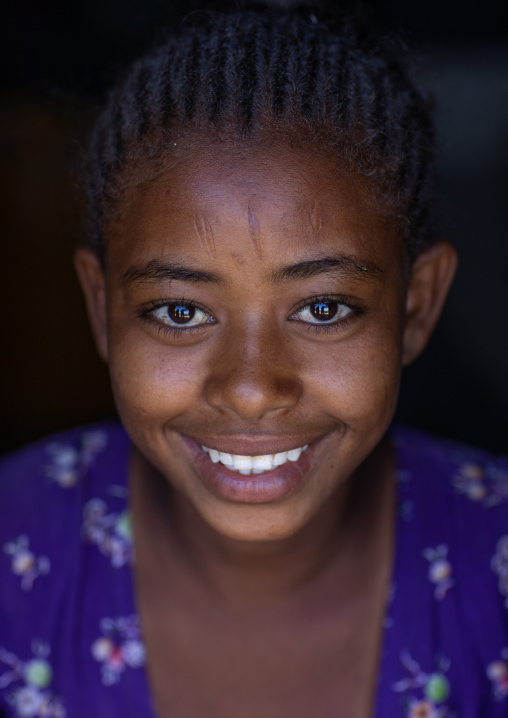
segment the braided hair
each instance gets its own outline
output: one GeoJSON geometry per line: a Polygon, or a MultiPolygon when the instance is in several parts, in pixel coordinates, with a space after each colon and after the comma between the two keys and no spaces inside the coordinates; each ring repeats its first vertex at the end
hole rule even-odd
{"type": "Polygon", "coordinates": [[[162,172],[165,158],[182,135],[197,143],[213,135],[249,141],[267,132],[279,132],[297,142],[310,140],[326,146],[354,171],[367,176],[382,206],[395,220],[410,261],[437,239],[432,216],[434,134],[429,101],[413,83],[408,71],[391,44],[376,37],[363,22],[348,14],[331,16],[304,8],[290,10],[254,8],[220,13],[198,13],[167,40],[131,66],[120,84],[112,91],[94,130],[89,149],[87,181],[91,226],[87,241],[102,257],[104,224],[121,200],[128,182],[140,167],[162,172]]]}

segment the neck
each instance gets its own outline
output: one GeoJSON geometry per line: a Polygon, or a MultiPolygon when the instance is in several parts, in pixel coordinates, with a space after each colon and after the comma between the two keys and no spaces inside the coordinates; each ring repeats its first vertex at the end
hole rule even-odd
{"type": "Polygon", "coordinates": [[[329,575],[349,575],[366,569],[361,557],[368,556],[374,561],[380,537],[391,530],[391,521],[393,461],[391,448],[385,439],[346,482],[335,493],[314,517],[296,534],[283,540],[260,542],[237,541],[220,534],[201,518],[186,498],[172,488],[168,481],[135,450],[132,465],[132,498],[136,532],[142,532],[144,541],[150,541],[153,557],[162,572],[176,560],[205,587],[233,601],[249,602],[282,598],[329,575]]]}

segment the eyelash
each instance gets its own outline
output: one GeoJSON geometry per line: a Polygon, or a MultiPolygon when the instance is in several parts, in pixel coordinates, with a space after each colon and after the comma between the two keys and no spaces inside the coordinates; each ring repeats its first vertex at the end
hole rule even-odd
{"type": "MultiPolygon", "coordinates": [[[[215,324],[216,321],[205,307],[195,302],[183,298],[179,299],[152,301],[139,312],[139,318],[151,326],[157,329],[158,334],[162,332],[175,338],[179,338],[201,330],[209,324],[215,324]],[[155,310],[171,305],[180,305],[201,310],[214,321],[194,326],[180,328],[163,324],[150,316],[155,310]]],[[[290,320],[299,321],[293,318],[299,311],[312,304],[332,302],[345,306],[351,310],[351,314],[336,322],[317,324],[301,321],[307,331],[313,331],[317,334],[328,334],[346,327],[354,317],[364,314],[364,310],[348,297],[344,297],[329,295],[321,295],[308,298],[298,306],[292,314],[290,320]]]]}
{"type": "Polygon", "coordinates": [[[207,314],[212,320],[213,318],[205,307],[195,302],[182,298],[177,298],[170,301],[166,300],[153,301],[144,307],[139,314],[139,318],[157,330],[159,335],[162,331],[166,336],[170,335],[174,338],[180,338],[184,335],[199,331],[210,324],[216,323],[215,319],[211,322],[199,325],[181,328],[163,324],[150,316],[152,312],[160,308],[166,307],[170,305],[179,305],[200,310],[207,314]]]}
{"type": "Polygon", "coordinates": [[[353,319],[364,314],[364,310],[354,301],[348,297],[329,295],[319,295],[308,298],[298,306],[291,316],[292,317],[307,306],[320,303],[329,303],[333,302],[346,307],[351,310],[351,314],[336,322],[314,324],[309,322],[299,322],[304,325],[306,331],[315,331],[316,335],[329,334],[334,331],[338,331],[348,326],[353,319]]]}

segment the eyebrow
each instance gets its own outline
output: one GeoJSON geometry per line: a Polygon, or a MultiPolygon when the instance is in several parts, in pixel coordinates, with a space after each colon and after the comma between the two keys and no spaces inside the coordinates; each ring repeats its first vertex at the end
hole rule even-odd
{"type": "Polygon", "coordinates": [[[224,283],[219,275],[206,271],[194,269],[177,264],[171,264],[157,260],[151,260],[145,264],[129,268],[121,277],[121,283],[128,285],[134,283],[154,283],[165,281],[177,280],[196,283],[220,284],[224,283]]]}
{"type": "MultiPolygon", "coordinates": [[[[361,262],[356,256],[343,254],[336,256],[325,256],[304,261],[275,270],[272,274],[272,282],[277,283],[300,280],[327,273],[334,273],[359,279],[370,279],[383,274],[382,270],[375,264],[371,262],[361,262]]],[[[128,285],[134,283],[154,283],[165,281],[177,280],[186,282],[219,285],[224,283],[222,277],[214,273],[191,268],[178,264],[172,264],[156,260],[151,260],[145,264],[129,268],[121,277],[122,284],[128,285]]]]}
{"type": "Polygon", "coordinates": [[[274,282],[281,282],[305,279],[321,274],[328,273],[333,273],[358,279],[371,279],[384,273],[379,266],[372,262],[362,262],[356,256],[352,255],[341,254],[336,256],[324,256],[302,262],[276,270],[272,276],[274,282]]]}

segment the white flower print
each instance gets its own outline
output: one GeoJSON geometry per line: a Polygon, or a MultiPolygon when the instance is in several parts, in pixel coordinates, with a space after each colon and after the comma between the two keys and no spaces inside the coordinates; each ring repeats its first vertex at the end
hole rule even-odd
{"type": "Polygon", "coordinates": [[[50,442],[45,450],[50,454],[52,461],[45,469],[45,475],[54,481],[63,488],[70,488],[77,484],[81,475],[95,460],[96,454],[102,450],[107,444],[107,433],[100,430],[86,431],[81,437],[79,449],[57,442],[50,442]]]}
{"type": "Polygon", "coordinates": [[[48,574],[50,570],[50,560],[45,556],[37,557],[30,549],[28,536],[22,535],[15,540],[4,544],[3,548],[5,553],[11,557],[11,569],[14,574],[21,577],[21,586],[23,590],[30,591],[37,577],[48,574]]]}
{"type": "Polygon", "coordinates": [[[122,647],[122,653],[125,663],[129,666],[135,668],[142,666],[145,660],[145,650],[143,644],[138,640],[127,640],[122,647]]]}
{"type": "Polygon", "coordinates": [[[450,665],[449,659],[440,658],[437,665],[437,671],[429,673],[423,671],[417,661],[412,658],[408,651],[404,651],[400,658],[402,664],[410,675],[393,684],[393,691],[400,693],[411,692],[406,703],[406,718],[453,718],[445,703],[450,693],[450,684],[445,674],[448,670],[450,665]]]}
{"type": "Polygon", "coordinates": [[[452,575],[452,568],[451,564],[447,558],[448,548],[446,545],[442,544],[434,548],[426,548],[423,552],[424,557],[430,564],[428,572],[428,577],[431,582],[435,584],[434,595],[437,600],[443,600],[447,593],[454,585],[455,581],[452,575]]]}
{"type": "Polygon", "coordinates": [[[86,503],[83,512],[83,525],[82,530],[84,538],[97,546],[104,555],[110,557],[111,563],[114,567],[118,568],[132,561],[133,555],[133,547],[130,512],[126,510],[120,513],[108,513],[107,504],[101,499],[92,499],[86,503]]]}
{"type": "Polygon", "coordinates": [[[138,668],[144,665],[146,656],[144,646],[140,638],[139,618],[135,615],[127,617],[114,619],[106,618],[101,622],[101,631],[103,635],[95,640],[91,647],[92,656],[102,665],[101,670],[102,682],[106,685],[117,683],[126,667],[138,668]]]}
{"type": "Polygon", "coordinates": [[[66,712],[62,699],[54,694],[50,689],[53,676],[53,672],[48,659],[50,651],[48,645],[33,641],[32,647],[33,657],[27,661],[23,661],[0,645],[0,663],[4,664],[9,668],[0,677],[0,689],[10,687],[12,688],[7,694],[7,699],[12,706],[17,718],[65,718],[66,712]]]}
{"type": "Polygon", "coordinates": [[[505,606],[508,610],[508,535],[504,535],[498,540],[495,553],[491,560],[491,567],[493,571],[498,577],[498,587],[501,594],[505,599],[505,606]]]}
{"type": "Polygon", "coordinates": [[[496,701],[500,701],[506,699],[508,695],[508,648],[504,648],[501,653],[501,658],[493,661],[487,665],[486,674],[489,679],[492,683],[493,694],[496,701]]]}
{"type": "Polygon", "coordinates": [[[26,686],[18,690],[16,697],[16,707],[20,716],[27,717],[27,718],[38,715],[42,700],[42,696],[39,690],[33,686],[26,686]]]}
{"type": "Polygon", "coordinates": [[[461,462],[458,467],[457,471],[451,481],[458,492],[465,495],[472,501],[481,503],[487,508],[496,506],[508,500],[508,472],[492,461],[484,465],[471,462],[461,462]]]}

